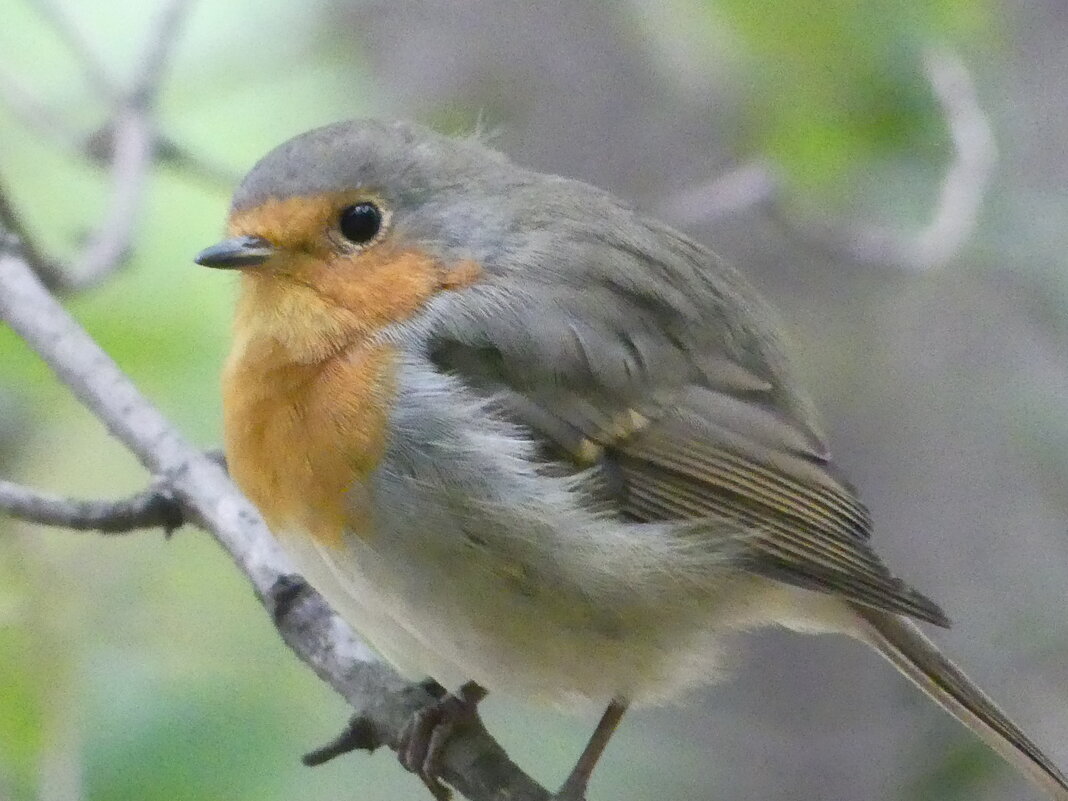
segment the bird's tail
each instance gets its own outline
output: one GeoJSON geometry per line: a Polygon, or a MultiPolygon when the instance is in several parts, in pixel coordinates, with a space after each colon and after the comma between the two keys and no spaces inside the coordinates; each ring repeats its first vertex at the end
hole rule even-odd
{"type": "Polygon", "coordinates": [[[947,711],[973,731],[990,747],[1014,767],[1033,781],[1058,801],[1068,801],[1068,780],[1049,759],[965,674],[943,655],[929,639],[911,621],[893,614],[857,605],[853,608],[867,624],[868,641],[902,673],[947,711]]]}

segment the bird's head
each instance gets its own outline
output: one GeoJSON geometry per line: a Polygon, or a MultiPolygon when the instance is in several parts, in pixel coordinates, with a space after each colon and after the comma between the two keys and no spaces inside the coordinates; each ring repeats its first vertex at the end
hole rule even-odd
{"type": "Polygon", "coordinates": [[[312,361],[326,356],[358,337],[411,317],[436,293],[461,288],[479,280],[484,265],[507,239],[505,213],[494,213],[493,195],[504,196],[509,187],[529,175],[471,138],[453,140],[412,124],[352,121],[324,127],[296,137],[270,152],[249,172],[234,195],[228,227],[229,237],[199,253],[195,260],[204,266],[237,270],[243,274],[243,290],[237,318],[238,336],[266,336],[286,346],[299,361],[312,361]]]}

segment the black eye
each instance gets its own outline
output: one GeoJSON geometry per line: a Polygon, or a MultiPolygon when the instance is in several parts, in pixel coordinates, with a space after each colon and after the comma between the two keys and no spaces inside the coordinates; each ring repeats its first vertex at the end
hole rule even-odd
{"type": "Polygon", "coordinates": [[[342,234],[351,241],[358,244],[365,244],[372,241],[378,235],[382,222],[382,213],[375,204],[368,202],[362,202],[347,207],[342,210],[339,219],[339,227],[342,234]]]}

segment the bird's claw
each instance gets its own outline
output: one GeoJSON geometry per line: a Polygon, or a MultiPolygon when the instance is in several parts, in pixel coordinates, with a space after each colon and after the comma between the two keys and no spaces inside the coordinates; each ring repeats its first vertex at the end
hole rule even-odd
{"type": "Polygon", "coordinates": [[[421,709],[413,714],[399,735],[396,748],[398,759],[404,768],[419,777],[437,801],[446,801],[452,796],[449,790],[440,780],[441,760],[448,742],[459,729],[478,721],[477,705],[486,696],[486,691],[474,682],[467,682],[455,694],[449,693],[443,695],[432,704],[421,709]]]}

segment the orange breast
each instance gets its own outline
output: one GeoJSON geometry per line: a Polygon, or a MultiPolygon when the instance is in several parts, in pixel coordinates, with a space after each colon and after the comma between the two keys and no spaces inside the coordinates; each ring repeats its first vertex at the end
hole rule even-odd
{"type": "Polygon", "coordinates": [[[339,246],[331,235],[339,210],[360,193],[328,193],[267,201],[260,207],[237,212],[230,221],[230,233],[264,236],[280,251],[268,263],[244,271],[235,318],[233,350],[223,378],[226,447],[231,473],[244,492],[258,506],[274,533],[306,532],[324,544],[339,545],[347,528],[364,537],[370,533],[370,504],[365,481],[383,456],[388,416],[395,390],[396,353],[390,345],[372,344],[374,334],[389,325],[413,317],[438,292],[460,290],[482,279],[482,268],[474,262],[445,263],[431,252],[396,241],[392,232],[366,251],[339,246]]]}
{"type": "Polygon", "coordinates": [[[339,546],[346,527],[361,537],[370,535],[369,500],[360,485],[376,467],[384,451],[388,410],[394,390],[395,353],[390,346],[357,344],[325,360],[312,363],[296,363],[276,341],[258,341],[235,353],[225,372],[223,392],[227,456],[231,473],[240,487],[259,508],[273,531],[282,537],[288,532],[307,532],[325,545],[339,546]]]}

